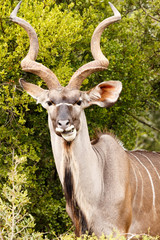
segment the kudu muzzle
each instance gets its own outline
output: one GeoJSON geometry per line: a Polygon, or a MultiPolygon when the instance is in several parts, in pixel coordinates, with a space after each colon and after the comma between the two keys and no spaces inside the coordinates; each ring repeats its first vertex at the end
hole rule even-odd
{"type": "Polygon", "coordinates": [[[65,140],[69,142],[74,140],[76,136],[77,131],[74,125],[73,126],[73,122],[71,114],[72,107],[62,103],[61,105],[57,107],[57,111],[56,128],[56,132],[57,134],[62,136],[65,140]]]}

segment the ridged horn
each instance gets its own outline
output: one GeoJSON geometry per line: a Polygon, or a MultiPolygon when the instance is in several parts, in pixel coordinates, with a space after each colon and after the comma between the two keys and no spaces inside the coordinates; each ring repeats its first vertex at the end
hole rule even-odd
{"type": "Polygon", "coordinates": [[[110,5],[114,14],[114,16],[108,18],[102,21],[97,27],[94,32],[92,36],[91,43],[91,50],[94,60],[86,64],[81,67],[74,73],[69,82],[68,87],[71,88],[75,89],[79,89],[84,79],[85,79],[91,74],[98,71],[102,71],[108,68],[109,63],[108,59],[104,56],[100,48],[100,39],[103,32],[106,27],[111,24],[120,20],[121,19],[121,15],[118,11],[114,6],[114,5],[109,2],[110,5]]]}
{"type": "Polygon", "coordinates": [[[22,2],[21,0],[12,12],[10,16],[11,21],[12,21],[24,28],[28,35],[30,40],[30,47],[28,53],[25,58],[21,61],[21,66],[24,71],[32,73],[37,75],[45,81],[49,89],[57,88],[61,87],[61,86],[55,74],[49,69],[40,63],[39,63],[35,61],[38,54],[39,47],[37,35],[35,31],[29,23],[22,19],[16,16],[22,2]]]}

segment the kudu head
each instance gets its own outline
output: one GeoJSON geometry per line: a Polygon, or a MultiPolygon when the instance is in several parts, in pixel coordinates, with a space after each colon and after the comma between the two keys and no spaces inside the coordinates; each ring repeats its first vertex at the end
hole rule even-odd
{"type": "Polygon", "coordinates": [[[74,73],[66,87],[61,86],[55,74],[49,69],[43,65],[35,61],[37,56],[39,47],[36,33],[32,26],[24,20],[16,16],[21,3],[21,1],[13,11],[10,16],[10,19],[24,28],[29,36],[30,42],[30,46],[28,54],[21,62],[21,66],[24,71],[36,74],[46,82],[49,90],[45,90],[40,87],[20,79],[21,86],[34,98],[47,110],[52,122],[56,134],[62,137],[69,142],[74,140],[81,126],[80,116],[83,109],[93,104],[95,104],[101,107],[108,107],[114,104],[117,100],[122,89],[121,81],[112,81],[102,82],[92,89],[85,92],[79,90],[84,79],[88,77],[92,73],[104,70],[108,68],[109,62],[107,58],[102,54],[100,47],[100,38],[103,31],[107,26],[121,19],[121,16],[117,9],[109,2],[115,16],[106,19],[100,23],[94,32],[91,41],[91,50],[94,60],[82,66],[74,73]]]}

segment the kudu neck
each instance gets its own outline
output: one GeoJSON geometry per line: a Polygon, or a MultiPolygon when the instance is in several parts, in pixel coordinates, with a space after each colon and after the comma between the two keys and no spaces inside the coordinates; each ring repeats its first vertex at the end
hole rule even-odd
{"type": "Polygon", "coordinates": [[[60,137],[55,133],[50,117],[49,118],[49,126],[51,138],[52,148],[55,161],[58,173],[62,182],[62,178],[60,177],[64,174],[61,171],[64,160],[64,156],[68,153],[68,157],[73,159],[76,161],[80,168],[85,166],[86,164],[90,164],[90,160],[94,160],[94,158],[96,162],[96,156],[91,144],[90,140],[86,118],[84,111],[81,113],[80,120],[80,127],[76,137],[72,142],[67,142],[61,137],[60,137]]]}

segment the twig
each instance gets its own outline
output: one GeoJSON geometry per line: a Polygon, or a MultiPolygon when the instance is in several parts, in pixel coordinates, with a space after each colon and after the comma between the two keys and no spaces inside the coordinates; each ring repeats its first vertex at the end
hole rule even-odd
{"type": "Polygon", "coordinates": [[[24,231],[25,229],[30,228],[31,228],[28,223],[27,225],[22,228],[22,229],[15,233],[15,235],[17,235],[24,231]]]}
{"type": "Polygon", "coordinates": [[[30,214],[27,213],[23,215],[20,219],[15,222],[16,225],[24,219],[24,218],[30,214]]]}
{"type": "Polygon", "coordinates": [[[126,113],[131,116],[136,120],[141,123],[151,128],[156,131],[160,132],[160,129],[157,128],[153,126],[141,119],[130,113],[126,113]]]}
{"type": "Polygon", "coordinates": [[[156,21],[160,22],[160,20],[149,14],[146,10],[142,5],[140,1],[140,5],[142,9],[146,14],[147,15],[156,21]]]}
{"type": "Polygon", "coordinates": [[[0,16],[0,23],[3,35],[5,33],[2,23],[2,18],[0,16]]]}
{"type": "Polygon", "coordinates": [[[21,205],[23,204],[19,204],[18,210],[19,209],[18,213],[15,215],[15,218],[17,218],[20,214],[22,210],[22,206],[21,205]]]}
{"type": "MultiPolygon", "coordinates": [[[[15,205],[13,201],[12,204],[12,215],[11,230],[11,240],[13,240],[15,235],[15,226],[16,228],[15,223],[15,205]]],[[[12,181],[13,179],[12,183],[13,193],[15,193],[15,183],[12,175],[12,181]]],[[[15,156],[13,155],[15,155],[15,151],[13,148],[12,157],[12,166],[14,164],[14,160],[15,156]]]]}

